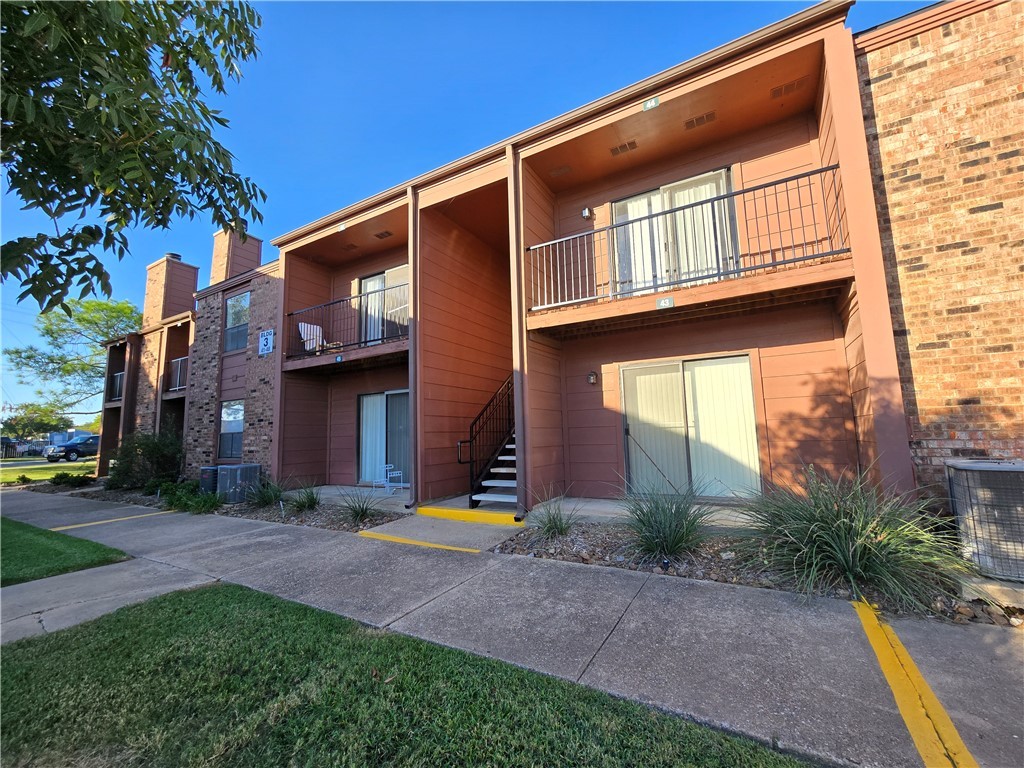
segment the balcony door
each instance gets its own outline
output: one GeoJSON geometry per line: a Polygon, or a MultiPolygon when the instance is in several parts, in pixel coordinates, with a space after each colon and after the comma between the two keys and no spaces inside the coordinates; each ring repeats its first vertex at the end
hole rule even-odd
{"type": "Polygon", "coordinates": [[[385,465],[391,464],[394,469],[402,472],[402,482],[407,484],[409,480],[409,395],[407,390],[360,395],[359,420],[359,483],[371,483],[385,479],[385,465]]]}
{"type": "Polygon", "coordinates": [[[613,204],[618,292],[635,294],[673,285],[707,282],[733,266],[732,199],[701,203],[728,193],[728,170],[720,170],[687,179],[613,204]]]}
{"type": "Polygon", "coordinates": [[[386,282],[385,273],[382,273],[362,278],[360,282],[360,342],[364,344],[379,344],[384,337],[385,310],[384,301],[386,282]]]}
{"type": "Polygon", "coordinates": [[[711,497],[744,496],[756,491],[761,483],[750,363],[747,355],[623,368],[622,375],[629,483],[631,488],[671,494],[694,485],[711,497]]]}

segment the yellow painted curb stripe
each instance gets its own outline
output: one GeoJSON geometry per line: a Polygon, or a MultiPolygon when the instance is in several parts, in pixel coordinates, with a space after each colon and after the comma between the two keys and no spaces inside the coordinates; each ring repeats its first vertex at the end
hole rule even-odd
{"type": "Polygon", "coordinates": [[[439,544],[378,533],[370,530],[359,531],[359,535],[364,537],[386,541],[438,549],[471,553],[481,553],[479,549],[468,548],[439,544]]]}
{"type": "Polygon", "coordinates": [[[925,766],[929,768],[977,768],[978,764],[960,737],[948,714],[926,682],[908,652],[892,629],[880,621],[875,610],[864,601],[852,603],[859,617],[868,640],[874,651],[881,669],[891,689],[903,719],[925,766]]]}
{"type": "Polygon", "coordinates": [[[522,527],[526,524],[515,520],[514,513],[479,512],[471,510],[437,507],[419,507],[416,514],[437,518],[470,523],[502,525],[522,527]]]}
{"type": "Polygon", "coordinates": [[[56,532],[117,522],[125,520],[130,520],[168,514],[173,512],[173,510],[167,510],[158,512],[141,514],[85,523],[56,527],[49,529],[56,532]]]}

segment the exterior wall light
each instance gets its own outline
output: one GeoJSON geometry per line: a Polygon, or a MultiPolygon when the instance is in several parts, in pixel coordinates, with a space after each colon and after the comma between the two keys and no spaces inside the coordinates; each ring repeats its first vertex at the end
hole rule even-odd
{"type": "Polygon", "coordinates": [[[587,380],[588,384],[592,385],[596,385],[598,380],[598,374],[594,371],[590,371],[587,375],[587,380]]]}
{"type": "Polygon", "coordinates": [[[594,214],[593,209],[588,207],[584,207],[581,212],[581,217],[585,220],[589,220],[593,218],[594,214]]]}

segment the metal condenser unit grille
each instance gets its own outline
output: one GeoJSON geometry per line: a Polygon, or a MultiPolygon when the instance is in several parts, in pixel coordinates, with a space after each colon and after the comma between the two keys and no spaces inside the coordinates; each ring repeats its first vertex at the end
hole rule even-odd
{"type": "Polygon", "coordinates": [[[1024,461],[964,460],[947,460],[946,467],[951,502],[957,519],[965,556],[972,560],[983,574],[993,577],[1024,581],[1024,461]]]}

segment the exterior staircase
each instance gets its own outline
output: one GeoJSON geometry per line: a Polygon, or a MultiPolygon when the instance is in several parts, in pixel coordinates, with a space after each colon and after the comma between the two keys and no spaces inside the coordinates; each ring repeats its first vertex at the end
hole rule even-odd
{"type": "Polygon", "coordinates": [[[507,441],[489,468],[486,474],[479,484],[483,489],[479,492],[474,492],[471,497],[472,501],[478,504],[482,502],[517,505],[517,470],[516,465],[517,459],[515,437],[513,432],[511,438],[507,441]]]}

